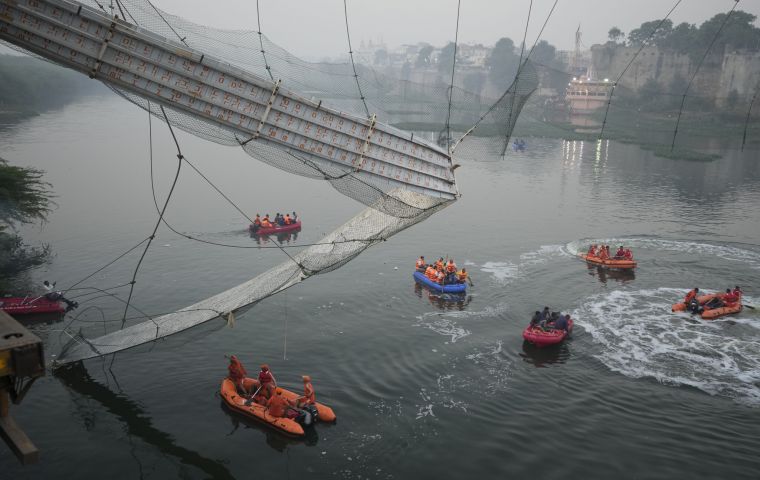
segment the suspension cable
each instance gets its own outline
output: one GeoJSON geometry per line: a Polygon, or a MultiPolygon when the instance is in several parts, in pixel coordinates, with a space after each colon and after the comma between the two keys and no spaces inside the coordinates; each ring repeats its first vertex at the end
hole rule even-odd
{"type": "MultiPolygon", "coordinates": [[[[514,105],[516,97],[520,75],[519,74],[522,69],[523,61],[523,56],[525,48],[525,44],[527,37],[532,10],[533,0],[530,0],[529,8],[524,31],[524,36],[521,47],[520,57],[518,63],[518,71],[514,80],[514,93],[512,96],[507,125],[508,133],[512,123],[512,119],[514,111],[514,105]]],[[[501,155],[502,157],[505,156],[508,147],[509,135],[507,135],[501,155]]]]}
{"type": "Polygon", "coordinates": [[[359,94],[362,102],[365,109],[366,114],[369,119],[370,113],[366,103],[365,97],[361,89],[359,78],[354,60],[352,47],[351,42],[349,27],[347,8],[347,0],[343,0],[344,6],[344,12],[346,28],[347,39],[349,48],[349,52],[350,60],[354,74],[354,76],[359,94]]]}
{"type": "Polygon", "coordinates": [[[758,92],[758,88],[760,88],[760,84],[756,88],[754,93],[751,99],[747,113],[743,134],[741,149],[741,151],[744,151],[746,140],[751,111],[758,92]]]}
{"type": "Polygon", "coordinates": [[[453,57],[451,74],[451,78],[449,90],[448,109],[445,126],[447,134],[447,150],[450,156],[451,152],[451,131],[450,124],[454,83],[458,42],[459,25],[460,19],[461,0],[458,0],[457,5],[457,10],[455,34],[453,57]]]}
{"type": "Polygon", "coordinates": [[[646,46],[647,41],[656,33],[673,12],[680,4],[683,0],[677,0],[666,15],[656,26],[650,33],[645,40],[643,40],[638,51],[634,55],[615,81],[612,86],[606,107],[598,139],[601,140],[603,135],[607,120],[611,102],[617,85],[622,78],[641,52],[646,46]]]}
{"type": "Polygon", "coordinates": [[[741,0],[735,0],[735,3],[726,16],[720,27],[716,32],[704,53],[693,74],[682,97],[681,102],[671,145],[671,152],[673,152],[684,106],[687,94],[706,57],[728,21],[741,0]]]}
{"type": "Polygon", "coordinates": [[[258,32],[257,30],[260,46],[260,51],[264,60],[265,68],[272,81],[274,81],[274,77],[271,71],[270,65],[268,63],[266,55],[263,44],[262,31],[261,26],[260,15],[259,0],[256,0],[256,12],[257,18],[258,32]]]}

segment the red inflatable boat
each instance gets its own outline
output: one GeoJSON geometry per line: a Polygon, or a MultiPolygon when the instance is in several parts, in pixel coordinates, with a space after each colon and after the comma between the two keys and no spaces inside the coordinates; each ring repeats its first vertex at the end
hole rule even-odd
{"type": "Polygon", "coordinates": [[[275,235],[281,233],[300,231],[301,227],[301,222],[300,220],[288,225],[268,227],[261,227],[255,230],[253,225],[249,225],[249,230],[252,234],[257,235],[275,235]]]}
{"type": "Polygon", "coordinates": [[[61,313],[66,310],[60,301],[52,301],[43,296],[32,297],[31,295],[26,297],[8,297],[0,298],[0,309],[11,315],[19,315],[45,313],[61,313]]]}
{"type": "MultiPolygon", "coordinates": [[[[564,339],[568,337],[572,331],[573,327],[573,321],[572,319],[568,321],[568,331],[550,329],[544,330],[538,327],[527,326],[523,332],[523,338],[527,341],[539,347],[549,346],[561,343],[564,339]]],[[[551,327],[552,323],[548,325],[551,327]]]]}

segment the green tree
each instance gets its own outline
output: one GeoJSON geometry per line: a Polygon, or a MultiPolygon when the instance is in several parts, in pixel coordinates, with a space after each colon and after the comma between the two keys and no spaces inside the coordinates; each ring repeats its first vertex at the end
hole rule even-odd
{"type": "Polygon", "coordinates": [[[11,166],[4,159],[0,158],[0,287],[6,288],[13,276],[29,268],[44,263],[49,255],[49,247],[34,248],[25,245],[15,229],[20,224],[46,220],[52,201],[49,184],[43,181],[43,172],[34,168],[11,166]]]}
{"type": "Polygon", "coordinates": [[[668,36],[661,39],[658,44],[659,47],[679,53],[689,53],[698,41],[698,29],[695,25],[684,22],[672,29],[668,36]]]}
{"type": "Polygon", "coordinates": [[[736,49],[743,49],[758,50],[760,46],[760,29],[753,25],[756,16],[740,10],[735,10],[726,22],[726,13],[718,14],[703,23],[699,28],[698,35],[697,48],[703,52],[715,38],[711,52],[722,53],[727,46],[736,49]],[[715,36],[725,20],[725,25],[716,39],[715,36]]]}
{"type": "Polygon", "coordinates": [[[555,59],[556,53],[556,48],[545,40],[541,40],[534,48],[530,58],[535,62],[540,64],[547,65],[551,63],[555,59]]]}
{"type": "Polygon", "coordinates": [[[622,40],[625,35],[623,31],[622,31],[617,27],[612,27],[608,32],[608,38],[613,42],[617,43],[621,40],[622,40]]]}
{"type": "Polygon", "coordinates": [[[519,57],[515,52],[514,44],[512,40],[506,37],[498,40],[486,61],[486,65],[489,70],[489,75],[492,81],[497,85],[506,87],[511,84],[517,71],[519,61],[519,57]]]}
{"type": "Polygon", "coordinates": [[[671,19],[665,19],[664,21],[658,20],[654,20],[642,23],[639,27],[630,31],[628,35],[628,44],[631,46],[639,46],[643,45],[650,46],[658,45],[660,41],[671,33],[673,25],[671,19]]]}

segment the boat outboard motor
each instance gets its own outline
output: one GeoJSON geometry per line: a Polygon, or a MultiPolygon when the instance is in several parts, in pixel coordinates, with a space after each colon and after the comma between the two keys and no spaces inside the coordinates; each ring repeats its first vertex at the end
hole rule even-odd
{"type": "Polygon", "coordinates": [[[700,308],[699,301],[698,302],[697,298],[692,298],[688,306],[688,309],[694,314],[701,313],[699,312],[700,308]]]}
{"type": "Polygon", "coordinates": [[[298,415],[295,419],[298,423],[305,427],[307,427],[315,423],[318,419],[318,412],[317,408],[313,405],[305,405],[303,408],[298,410],[298,415]]]}

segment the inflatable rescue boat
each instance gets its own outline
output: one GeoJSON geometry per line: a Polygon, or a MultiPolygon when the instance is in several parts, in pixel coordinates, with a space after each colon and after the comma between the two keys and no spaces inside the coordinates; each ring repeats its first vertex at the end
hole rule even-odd
{"type": "MultiPolygon", "coordinates": [[[[739,313],[742,311],[743,307],[741,301],[741,297],[739,297],[739,301],[733,304],[711,309],[706,309],[702,306],[720,294],[709,294],[696,297],[699,305],[703,307],[700,314],[701,318],[708,320],[716,319],[727,315],[739,313]]],[[[688,305],[682,302],[672,305],[672,311],[675,312],[688,310],[688,305]]]]}
{"type": "Polygon", "coordinates": [[[614,259],[607,259],[605,260],[595,256],[591,256],[581,252],[578,256],[589,264],[596,265],[605,268],[626,270],[636,268],[637,264],[635,260],[626,260],[622,259],[618,260],[614,259]]]}
{"type": "Polygon", "coordinates": [[[0,309],[11,315],[39,314],[44,313],[63,313],[65,309],[61,302],[57,300],[50,300],[44,296],[32,297],[8,297],[0,298],[0,309]]]}
{"type": "Polygon", "coordinates": [[[550,323],[545,331],[539,327],[527,326],[523,332],[523,339],[539,347],[554,345],[560,343],[571,334],[574,323],[572,319],[568,321],[568,327],[567,331],[563,330],[554,330],[550,328],[552,324],[550,323]]]}
{"type": "Polygon", "coordinates": [[[267,227],[263,227],[255,228],[253,224],[249,225],[249,230],[251,234],[258,235],[275,235],[281,233],[300,231],[301,227],[301,222],[300,220],[288,225],[267,227]]]}
{"type": "Polygon", "coordinates": [[[448,293],[462,293],[466,292],[466,284],[464,283],[450,284],[442,285],[429,279],[422,273],[416,270],[413,275],[415,281],[437,292],[448,293]]]}
{"type": "MultiPolygon", "coordinates": [[[[283,417],[276,417],[269,415],[266,406],[256,403],[241,395],[237,388],[229,378],[225,378],[221,384],[221,395],[227,406],[235,412],[264,423],[286,434],[300,437],[305,435],[304,428],[316,422],[332,422],[336,421],[336,415],[331,408],[318,402],[313,405],[303,409],[292,409],[298,411],[299,415],[293,418],[283,417]]],[[[277,386],[275,393],[282,396],[290,403],[295,403],[300,395],[277,386]]],[[[259,389],[259,381],[251,378],[246,378],[242,381],[246,391],[255,392],[259,389]]]]}

